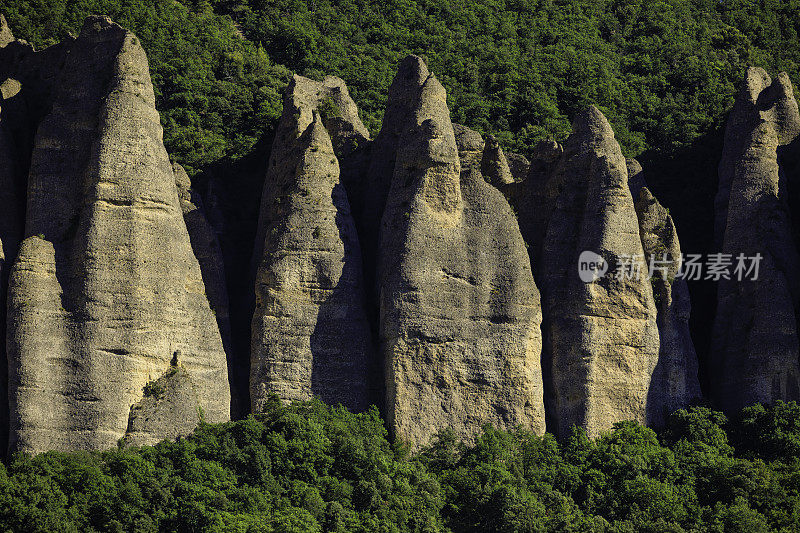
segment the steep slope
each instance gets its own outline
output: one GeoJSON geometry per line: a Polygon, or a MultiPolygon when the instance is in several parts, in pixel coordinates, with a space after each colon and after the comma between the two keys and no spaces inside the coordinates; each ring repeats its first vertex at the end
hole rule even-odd
{"type": "Polygon", "coordinates": [[[359,241],[346,193],[342,184],[335,146],[343,153],[344,136],[363,128],[342,81],[331,77],[320,83],[295,75],[286,92],[283,114],[269,163],[262,202],[259,233],[264,235],[264,241],[255,245],[262,250],[256,281],[256,307],[252,323],[252,337],[250,394],[253,411],[259,412],[273,393],[286,400],[306,400],[315,395],[332,404],[340,403],[354,410],[362,410],[376,401],[375,356],[370,329],[364,308],[364,291],[359,241]],[[319,113],[326,108],[327,124],[319,113]],[[352,127],[342,128],[342,122],[352,127]]]}
{"type": "Polygon", "coordinates": [[[800,177],[786,162],[794,157],[800,135],[800,116],[788,76],[781,74],[773,81],[762,68],[749,68],[726,127],[723,156],[719,166],[719,185],[715,203],[715,234],[722,253],[730,254],[732,274],[742,254],[748,268],[757,254],[761,257],[757,279],[752,275],[720,280],[717,293],[717,314],[714,326],[709,371],[712,399],[725,410],[734,410],[757,401],[771,402],[777,399],[800,400],[800,372],[798,336],[798,307],[800,303],[800,258],[792,232],[792,215],[789,209],[789,194],[798,186],[800,177]]]}
{"type": "Polygon", "coordinates": [[[387,421],[396,436],[421,446],[438,431],[449,427],[460,437],[470,438],[484,422],[507,428],[520,425],[541,433],[544,429],[540,359],[541,344],[539,295],[532,276],[526,250],[513,214],[502,194],[486,183],[475,165],[462,169],[444,89],[419,58],[413,56],[404,59],[395,83],[411,80],[406,91],[391,96],[386,109],[412,108],[405,117],[387,111],[386,120],[403,120],[402,124],[383,125],[396,133],[394,163],[390,189],[382,220],[379,277],[381,284],[381,348],[385,360],[387,421]]]}
{"type": "MultiPolygon", "coordinates": [[[[177,366],[183,368],[197,393],[197,406],[209,422],[228,420],[230,400],[225,353],[183,219],[172,169],[165,149],[146,58],[137,38],[105,18],[89,17],[79,37],[69,42],[65,62],[54,84],[52,107],[38,126],[30,167],[25,236],[10,275],[8,334],[11,418],[11,449],[33,453],[53,449],[102,449],[112,447],[127,431],[131,407],[143,398],[145,386],[177,366]]],[[[167,437],[181,421],[167,417],[147,430],[147,441],[167,437]]]]}

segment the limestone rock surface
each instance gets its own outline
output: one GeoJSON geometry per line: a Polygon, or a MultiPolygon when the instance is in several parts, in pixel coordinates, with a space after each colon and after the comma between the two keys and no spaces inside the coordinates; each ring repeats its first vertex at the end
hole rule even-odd
{"type": "MultiPolygon", "coordinates": [[[[63,67],[54,74],[51,102],[36,132],[29,174],[25,237],[10,273],[8,336],[11,425],[10,449],[34,453],[47,450],[102,449],[113,447],[128,429],[130,407],[143,399],[143,386],[167,372],[176,353],[182,353],[181,363],[197,392],[198,401],[210,423],[229,419],[230,400],[225,353],[180,208],[173,172],[166,152],[145,54],[136,37],[107,19],[90,16],[77,39],[66,42],[63,67]]],[[[154,440],[168,435],[180,421],[168,419],[146,430],[154,440]]]]}
{"type": "Polygon", "coordinates": [[[543,198],[555,198],[553,210],[549,215],[540,258],[540,284],[543,296],[546,375],[550,375],[551,391],[548,403],[555,431],[564,436],[573,424],[583,427],[589,435],[596,435],[621,420],[637,420],[645,424],[648,417],[648,392],[659,355],[657,311],[645,263],[637,216],[629,189],[626,163],[609,123],[596,108],[590,107],[575,118],[572,133],[554,170],[543,185],[543,198]],[[578,274],[579,257],[586,251],[602,256],[608,267],[608,273],[589,282],[583,281],[578,274]],[[615,272],[620,265],[632,276],[616,276],[615,272]]]}
{"type": "Polygon", "coordinates": [[[319,109],[342,82],[330,79],[320,83],[296,75],[287,89],[283,112],[269,164],[262,201],[261,222],[264,241],[256,278],[256,307],[252,323],[252,338],[250,390],[252,409],[258,412],[273,393],[285,400],[305,400],[317,395],[328,404],[340,403],[353,410],[362,410],[376,401],[375,356],[369,324],[365,313],[362,263],[358,237],[345,190],[340,181],[340,171],[332,135],[319,109]]]}
{"type": "Polygon", "coordinates": [[[797,148],[800,136],[800,116],[788,76],[782,73],[774,80],[761,68],[749,68],[726,126],[723,156],[719,166],[719,185],[715,203],[716,238],[722,253],[731,255],[733,273],[741,253],[746,259],[761,255],[757,280],[751,275],[719,281],[717,296],[717,314],[714,326],[709,371],[712,399],[722,408],[732,411],[755,402],[800,399],[800,375],[798,337],[798,306],[800,302],[800,259],[792,232],[792,221],[788,196],[800,178],[786,162],[797,148]]]}
{"type": "MultiPolygon", "coordinates": [[[[662,427],[668,415],[678,409],[683,408],[700,399],[701,393],[698,378],[698,361],[689,328],[689,318],[691,306],[686,280],[679,276],[682,264],[681,249],[674,223],[669,213],[652,194],[646,186],[642,185],[637,194],[636,208],[645,261],[652,276],[650,280],[657,309],[657,319],[660,346],[658,362],[650,382],[647,407],[649,424],[656,427],[662,427]]],[[[629,160],[628,169],[636,169],[635,160],[629,160]]]]}
{"type": "Polygon", "coordinates": [[[481,171],[486,181],[497,187],[501,187],[507,184],[514,183],[514,178],[504,153],[498,142],[494,136],[489,136],[482,155],[481,166],[481,171]]]}
{"type": "Polygon", "coordinates": [[[501,193],[486,183],[475,165],[462,169],[457,141],[447,108],[445,90],[417,57],[405,59],[397,76],[408,90],[389,98],[389,109],[411,108],[400,128],[394,126],[396,155],[387,156],[387,161],[394,161],[391,185],[381,227],[381,257],[379,275],[381,286],[381,348],[385,360],[387,421],[395,436],[423,445],[438,431],[450,427],[459,437],[472,438],[483,422],[506,428],[521,425],[540,433],[544,431],[540,358],[540,304],[524,243],[511,210],[501,193]]]}

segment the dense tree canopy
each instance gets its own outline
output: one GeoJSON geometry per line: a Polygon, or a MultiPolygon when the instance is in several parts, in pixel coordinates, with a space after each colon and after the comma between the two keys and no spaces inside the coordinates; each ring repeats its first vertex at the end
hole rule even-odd
{"type": "Polygon", "coordinates": [[[92,13],[107,14],[139,35],[148,50],[169,152],[192,172],[225,157],[236,159],[250,151],[260,137],[273,128],[281,109],[280,94],[291,70],[317,78],[325,74],[339,75],[349,84],[365,123],[374,133],[379,127],[388,86],[400,59],[409,52],[424,55],[448,91],[454,120],[499,137],[506,146],[524,153],[540,137],[564,138],[572,116],[580,107],[593,102],[608,115],[627,154],[635,156],[650,149],[669,150],[684,146],[721,125],[744,70],[750,64],[788,71],[795,82],[800,81],[800,0],[685,0],[631,1],[609,0],[293,0],[150,0],[117,2],[110,0],[0,0],[0,5],[18,36],[42,47],[80,28],[83,17],[92,13]]]}
{"type": "Polygon", "coordinates": [[[0,465],[0,529],[10,531],[84,531],[377,532],[425,531],[508,532],[514,531],[721,532],[797,531],[800,527],[800,406],[794,403],[750,407],[730,422],[723,414],[702,407],[675,412],[662,435],[633,423],[622,423],[594,442],[578,429],[562,442],[521,431],[506,432],[487,428],[472,446],[456,443],[451,433],[443,433],[435,444],[413,455],[403,445],[391,444],[376,410],[357,415],[316,402],[283,405],[276,400],[260,415],[236,422],[201,426],[193,436],[177,442],[97,453],[45,453],[34,458],[15,456],[7,466],[0,465]]]}

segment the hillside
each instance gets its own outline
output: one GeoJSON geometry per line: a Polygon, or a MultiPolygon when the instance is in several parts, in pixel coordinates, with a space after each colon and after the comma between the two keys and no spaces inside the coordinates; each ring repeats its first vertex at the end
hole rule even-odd
{"type": "Polygon", "coordinates": [[[223,157],[238,159],[247,153],[261,136],[275,127],[280,114],[280,95],[290,71],[314,78],[332,74],[345,80],[369,130],[376,134],[380,126],[386,93],[398,62],[410,52],[425,57],[446,88],[454,121],[496,136],[506,148],[526,155],[536,141],[548,138],[564,141],[575,113],[589,104],[597,105],[608,117],[627,156],[636,157],[647,151],[678,149],[721,126],[746,67],[754,64],[771,71],[786,71],[795,81],[800,75],[800,26],[797,0],[761,3],[703,0],[674,0],[654,2],[628,2],[576,0],[473,0],[455,3],[444,0],[380,1],[335,0],[254,2],[232,0],[117,3],[101,1],[19,0],[0,4],[16,35],[40,47],[55,43],[69,33],[77,34],[86,15],[103,13],[139,35],[149,56],[168,150],[191,173],[223,157]]]}

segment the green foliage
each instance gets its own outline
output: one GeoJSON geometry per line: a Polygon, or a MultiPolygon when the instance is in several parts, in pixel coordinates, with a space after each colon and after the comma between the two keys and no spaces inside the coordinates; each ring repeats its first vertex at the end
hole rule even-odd
{"type": "Polygon", "coordinates": [[[217,425],[202,424],[190,438],[149,447],[123,449],[101,453],[46,453],[33,458],[14,456],[7,467],[0,465],[0,531],[234,531],[238,532],[357,531],[441,531],[442,492],[435,477],[401,447],[391,445],[376,409],[357,415],[314,402],[285,406],[274,400],[264,414],[241,421],[217,425]]]}
{"type": "Polygon", "coordinates": [[[340,116],[341,112],[334,99],[329,97],[323,100],[318,107],[319,112],[322,119],[325,120],[329,118],[335,118],[340,116]]]}
{"type": "Polygon", "coordinates": [[[445,0],[201,0],[120,2],[109,0],[0,0],[0,11],[5,13],[16,35],[42,47],[78,30],[86,14],[104,13],[139,35],[148,53],[168,150],[191,173],[220,160],[237,160],[252,150],[259,138],[268,138],[281,112],[281,93],[291,70],[318,79],[328,73],[345,79],[370,131],[378,131],[389,85],[401,58],[409,52],[423,55],[448,91],[453,120],[498,137],[507,148],[524,153],[540,138],[563,139],[570,130],[570,120],[579,109],[592,102],[606,112],[627,155],[637,155],[649,150],[675,151],[720,127],[747,65],[756,64],[773,71],[786,70],[797,84],[800,80],[800,0],[758,2],[701,0],[471,0],[460,2],[445,0]]]}
{"type": "Polygon", "coordinates": [[[157,399],[161,398],[166,391],[163,385],[157,381],[151,381],[146,384],[143,388],[143,393],[145,397],[153,397],[157,399]]]}
{"type": "Polygon", "coordinates": [[[552,435],[538,436],[524,430],[500,431],[487,426],[472,446],[458,442],[452,432],[442,432],[432,445],[413,455],[403,445],[391,444],[376,409],[358,415],[314,401],[286,406],[274,399],[262,414],[241,421],[215,425],[202,424],[192,436],[176,442],[97,453],[46,453],[33,458],[17,455],[0,468],[0,529],[11,531],[219,531],[244,532],[459,531],[482,532],[557,531],[679,532],[686,531],[797,531],[800,527],[800,461],[794,444],[800,437],[797,403],[778,403],[773,407],[753,406],[731,420],[704,407],[674,412],[662,436],[635,423],[621,423],[594,441],[578,428],[560,443],[552,435]]]}

